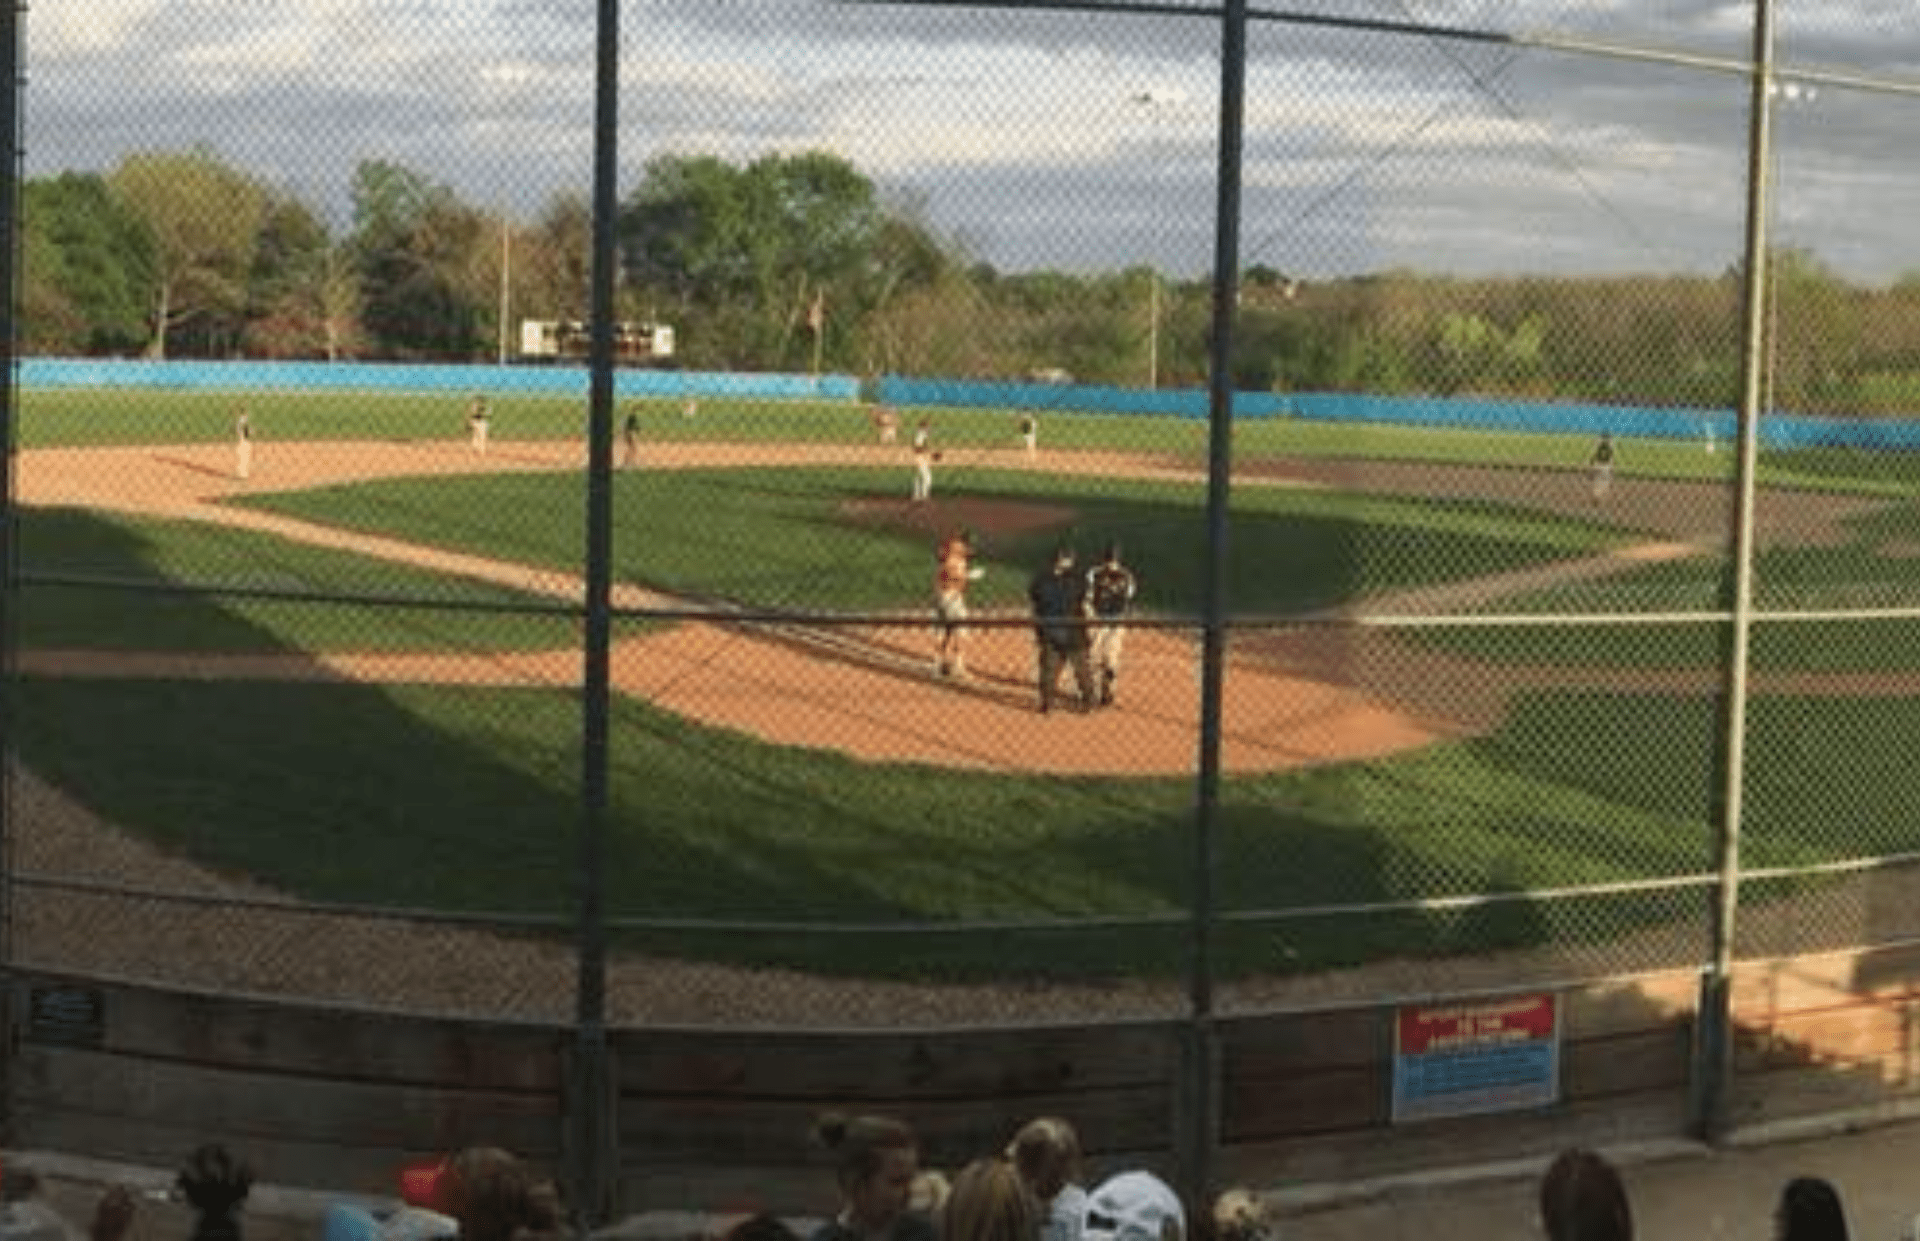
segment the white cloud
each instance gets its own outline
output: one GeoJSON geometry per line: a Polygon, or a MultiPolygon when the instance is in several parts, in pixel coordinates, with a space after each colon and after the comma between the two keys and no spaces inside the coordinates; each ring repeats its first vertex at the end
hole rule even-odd
{"type": "MultiPolygon", "coordinates": [[[[981,239],[992,262],[1106,266],[1153,260],[1196,272],[1210,261],[1218,32],[1205,21],[835,5],[816,0],[650,0],[623,7],[621,164],[634,171],[658,151],[709,152],[736,159],[821,146],[841,153],[884,184],[923,192],[938,226],[981,239]],[[1149,89],[1185,100],[1147,108],[1129,100],[1149,89]]],[[[1255,31],[1248,80],[1245,236],[1303,268],[1371,264],[1385,256],[1489,268],[1518,261],[1506,237],[1538,238],[1520,258],[1599,269],[1652,262],[1643,235],[1660,238],[1659,261],[1718,269],[1729,254],[1727,188],[1738,187],[1744,108],[1738,79],[1585,58],[1261,23],[1255,31]]],[[[34,9],[28,20],[28,171],[108,167],[128,150],[202,145],[337,209],[359,159],[395,158],[482,201],[531,214],[558,189],[585,190],[590,176],[593,50],[590,7],[520,0],[59,0],[34,9]]],[[[1823,89],[1814,115],[1794,121],[1825,155],[1792,170],[1807,188],[1781,198],[1817,250],[1826,232],[1862,271],[1916,264],[1907,228],[1920,177],[1884,154],[1905,148],[1920,101],[1823,89]],[[1839,185],[1873,200],[1849,210],[1839,185]],[[1873,167],[1871,188],[1849,179],[1873,167]]],[[[1617,40],[1738,53],[1751,5],[1726,0],[1422,0],[1409,10],[1420,20],[1517,30],[1581,28],[1617,40]]],[[[1854,55],[1877,66],[1920,63],[1920,31],[1907,0],[1808,0],[1783,16],[1784,42],[1799,55],[1854,55]]],[[[1378,17],[1373,0],[1323,0],[1324,12],[1378,17]]]]}

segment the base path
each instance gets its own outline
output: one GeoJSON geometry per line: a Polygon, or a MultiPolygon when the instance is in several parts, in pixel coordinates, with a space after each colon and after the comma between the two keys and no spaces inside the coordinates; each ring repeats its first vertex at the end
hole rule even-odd
{"type": "MultiPolygon", "coordinates": [[[[612,656],[613,687],[692,719],[780,744],[835,749],[865,760],[1066,774],[1184,774],[1198,761],[1199,693],[1197,646],[1189,634],[1144,629],[1130,635],[1121,705],[1089,713],[1037,713],[1032,637],[1024,625],[979,630],[968,646],[973,679],[954,683],[932,675],[932,631],[915,609],[899,627],[861,630],[716,622],[689,623],[619,644],[612,656]]],[[[448,441],[256,443],[250,481],[235,479],[231,445],[44,449],[20,454],[18,492],[23,505],[108,509],[230,525],[579,601],[583,587],[576,576],[358,533],[222,503],[230,497],[395,477],[581,469],[579,444],[496,442],[484,457],[448,441]]],[[[1457,726],[1396,707],[1351,686],[1309,678],[1261,660],[1233,666],[1224,697],[1221,760],[1225,771],[1246,773],[1390,754],[1458,733],[1457,726]]],[[[24,651],[20,670],[43,675],[325,680],[572,687],[580,682],[580,653],[564,651],[361,656],[24,651]]],[[[741,468],[803,463],[901,467],[903,487],[910,469],[905,448],[790,444],[649,445],[645,468],[741,468]]],[[[1042,467],[1054,473],[1197,479],[1198,474],[1158,458],[1052,453],[1042,467]]],[[[963,492],[968,467],[1031,468],[1014,451],[977,454],[941,473],[941,488],[963,492]]],[[[974,501],[935,497],[931,525],[990,523],[974,501]]],[[[636,607],[672,602],[638,587],[617,586],[615,604],[636,607]]],[[[902,582],[903,598],[930,588],[929,582],[902,582]]]]}

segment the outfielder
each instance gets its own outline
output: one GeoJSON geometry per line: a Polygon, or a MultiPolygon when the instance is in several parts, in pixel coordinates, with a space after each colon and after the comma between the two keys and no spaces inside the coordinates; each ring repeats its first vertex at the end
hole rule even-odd
{"type": "Polygon", "coordinates": [[[1091,644],[1091,661],[1099,687],[1099,702],[1112,706],[1126,630],[1124,619],[1137,592],[1137,576],[1122,562],[1120,545],[1114,541],[1104,548],[1101,560],[1087,572],[1087,594],[1089,610],[1094,623],[1091,644]]]}
{"type": "Polygon", "coordinates": [[[973,564],[975,545],[971,531],[963,529],[941,541],[936,548],[936,570],[934,580],[934,605],[936,620],[936,641],[935,664],[937,675],[965,679],[968,675],[965,664],[965,622],[969,616],[964,595],[968,585],[984,576],[984,569],[973,564]]]}
{"type": "Polygon", "coordinates": [[[1037,455],[1037,416],[1030,411],[1022,415],[1019,425],[1019,432],[1025,457],[1031,463],[1037,455]]]}

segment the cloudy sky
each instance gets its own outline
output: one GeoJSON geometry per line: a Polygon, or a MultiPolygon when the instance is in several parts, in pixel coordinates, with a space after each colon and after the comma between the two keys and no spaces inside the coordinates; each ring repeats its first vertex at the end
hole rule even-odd
{"type": "MultiPolygon", "coordinates": [[[[1148,263],[1191,275],[1211,266],[1219,59],[1217,22],[1179,17],[888,6],[820,0],[627,0],[622,6],[621,193],[631,190],[654,154],[700,152],[736,159],[816,148],[842,154],[938,229],[997,267],[1085,270],[1148,263]]],[[[1531,48],[1259,20],[1250,35],[1242,258],[1310,278],[1404,267],[1465,273],[1722,270],[1739,256],[1744,187],[1746,84],[1723,72],[1531,48]]],[[[353,168],[364,159],[394,160],[524,220],[591,177],[595,0],[53,0],[27,14],[27,171],[106,170],[128,151],[206,147],[344,221],[353,168]]],[[[1780,243],[1807,246],[1853,278],[1877,282],[1920,269],[1920,96],[1828,84],[1796,91],[1778,110],[1776,223],[1780,243]]],[[[1752,0],[1255,0],[1256,11],[1409,22],[1739,59],[1749,49],[1752,0]]],[[[1794,0],[1776,5],[1782,69],[1851,74],[1920,89],[1920,8],[1910,0],[1794,0]]]]}

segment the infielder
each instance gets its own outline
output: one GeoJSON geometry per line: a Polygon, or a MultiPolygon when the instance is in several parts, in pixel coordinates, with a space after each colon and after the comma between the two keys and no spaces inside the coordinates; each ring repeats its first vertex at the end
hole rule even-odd
{"type": "Polygon", "coordinates": [[[1031,463],[1037,455],[1037,417],[1031,412],[1027,412],[1022,417],[1019,424],[1019,432],[1025,457],[1031,463]]]}
{"type": "Polygon", "coordinates": [[[940,541],[936,549],[936,570],[934,578],[934,606],[936,621],[935,669],[938,676],[965,679],[968,675],[965,664],[965,622],[968,616],[965,594],[968,584],[984,576],[984,569],[973,564],[975,545],[971,531],[963,529],[940,541]]]}
{"type": "Polygon", "coordinates": [[[1615,449],[1609,432],[1603,432],[1590,458],[1590,476],[1592,498],[1597,503],[1602,502],[1609,496],[1614,469],[1615,449]]]}
{"type": "Polygon", "coordinates": [[[914,464],[914,476],[910,498],[914,502],[925,502],[930,498],[932,483],[932,465],[938,458],[931,445],[931,434],[930,419],[922,418],[916,428],[912,442],[912,452],[914,464]]]}
{"type": "Polygon", "coordinates": [[[476,395],[469,404],[466,420],[470,450],[477,455],[485,455],[488,447],[489,429],[490,418],[486,398],[476,395]]]}
{"type": "Polygon", "coordinates": [[[237,405],[234,423],[235,447],[235,477],[240,480],[247,480],[250,476],[252,451],[251,444],[251,428],[249,414],[246,405],[237,405]]]}
{"type": "Polygon", "coordinates": [[[1094,622],[1091,643],[1091,662],[1099,687],[1099,700],[1102,705],[1112,705],[1115,700],[1115,690],[1126,630],[1124,619],[1137,593],[1137,576],[1122,562],[1120,545],[1115,541],[1104,548],[1101,560],[1087,572],[1088,607],[1094,622]]]}
{"type": "Polygon", "coordinates": [[[638,463],[640,451],[640,419],[637,411],[629,410],[624,420],[622,432],[622,468],[632,467],[638,463]]]}

